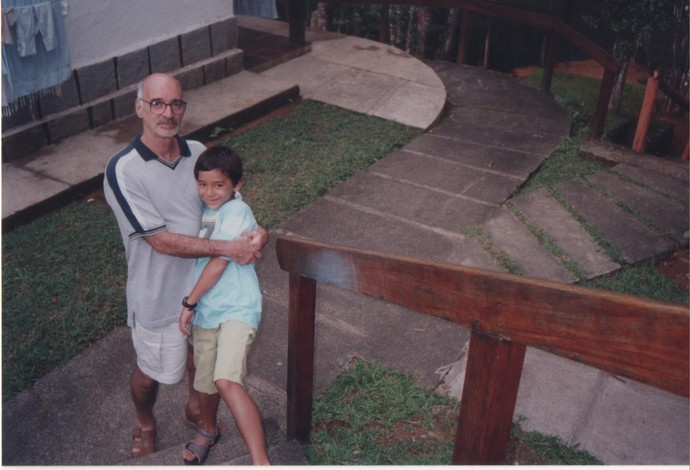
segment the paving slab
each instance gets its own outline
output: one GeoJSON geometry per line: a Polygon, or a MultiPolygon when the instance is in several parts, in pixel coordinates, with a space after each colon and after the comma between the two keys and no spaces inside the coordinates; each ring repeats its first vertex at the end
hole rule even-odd
{"type": "Polygon", "coordinates": [[[262,75],[300,82],[301,96],[365,114],[379,117],[426,130],[437,121],[445,106],[446,94],[443,82],[427,65],[397,48],[366,39],[346,36],[313,42],[310,53],[265,71],[262,75]]]}
{"type": "Polygon", "coordinates": [[[522,269],[525,275],[532,277],[552,280],[565,283],[573,283],[578,279],[569,271],[554,257],[547,252],[532,233],[513,215],[509,211],[502,209],[481,227],[496,247],[506,254],[512,261],[522,269]]]}
{"type": "Polygon", "coordinates": [[[68,189],[69,185],[64,182],[26,170],[13,164],[3,164],[2,171],[2,215],[3,219],[29,207],[42,202],[68,189]],[[28,188],[19,192],[15,188],[28,188]]]}
{"type": "Polygon", "coordinates": [[[427,187],[463,199],[492,207],[496,207],[502,203],[509,197],[511,189],[521,181],[516,178],[480,169],[428,154],[423,154],[402,149],[394,152],[369,167],[368,172],[372,174],[386,176],[397,180],[427,187]]]}
{"type": "Polygon", "coordinates": [[[491,210],[490,206],[472,201],[461,199],[445,192],[437,191],[431,188],[365,172],[351,177],[346,185],[339,185],[329,193],[329,197],[344,200],[354,204],[364,206],[378,212],[384,213],[425,225],[456,233],[460,235],[469,227],[483,222],[491,210]],[[405,201],[404,205],[399,203],[405,201]]]}
{"type": "Polygon", "coordinates": [[[429,64],[436,71],[443,81],[446,87],[449,103],[456,107],[462,107],[499,110],[505,112],[520,112],[530,115],[537,115],[541,117],[570,122],[570,118],[565,110],[557,104],[553,98],[548,97],[536,89],[520,82],[508,74],[465,65],[436,61],[429,64]]]}
{"type": "MultiPolygon", "coordinates": [[[[203,129],[220,123],[239,112],[253,109],[263,102],[268,101],[287,93],[297,99],[299,89],[297,82],[286,79],[268,77],[247,71],[243,71],[229,77],[192,90],[185,91],[185,99],[188,103],[183,122],[183,134],[188,134],[193,130],[203,129]]],[[[262,109],[260,115],[265,114],[266,110],[262,109]]]]}
{"type": "Polygon", "coordinates": [[[527,348],[515,411],[515,420],[523,416],[522,427],[527,431],[538,431],[545,434],[558,436],[566,443],[571,445],[578,444],[577,437],[573,435],[573,429],[578,428],[589,412],[591,402],[600,391],[603,373],[595,368],[534,348],[527,348]]]}
{"type": "Polygon", "coordinates": [[[687,162],[681,163],[647,154],[635,152],[629,148],[625,147],[603,140],[587,139],[580,148],[579,154],[585,158],[589,158],[600,161],[612,166],[621,163],[625,163],[646,170],[662,174],[668,177],[687,183],[690,181],[690,167],[687,162]]]}
{"type": "Polygon", "coordinates": [[[552,117],[545,117],[538,113],[529,113],[522,110],[518,112],[502,110],[481,108],[473,108],[465,106],[457,106],[450,109],[448,117],[448,121],[461,123],[476,123],[484,127],[498,128],[507,130],[511,129],[542,134],[556,134],[560,136],[567,136],[570,131],[570,119],[555,119],[552,117]]]}
{"type": "Polygon", "coordinates": [[[689,465],[690,420],[688,402],[687,398],[681,397],[632,381],[606,375],[601,391],[596,394],[590,406],[590,411],[585,420],[575,430],[572,441],[577,442],[608,464],[619,465],[689,465]]]}
{"type": "MultiPolygon", "coordinates": [[[[473,198],[466,193],[472,192],[475,186],[485,186],[490,183],[489,178],[493,176],[500,178],[502,183],[505,177],[463,165],[454,161],[424,153],[413,152],[406,147],[388,155],[372,165],[366,171],[371,174],[382,176],[432,189],[433,190],[446,193],[450,196],[473,198]]],[[[507,196],[497,197],[490,193],[486,199],[478,198],[479,202],[492,207],[496,207],[504,201],[507,196]]]]}
{"type": "Polygon", "coordinates": [[[539,154],[545,158],[549,156],[555,147],[564,142],[567,134],[544,133],[535,131],[530,132],[525,130],[495,128],[491,127],[485,127],[475,122],[468,122],[448,123],[437,126],[433,131],[434,135],[444,136],[460,142],[469,142],[481,145],[489,145],[495,147],[532,153],[539,154]]]}
{"type": "Polygon", "coordinates": [[[307,238],[318,240],[328,240],[329,243],[362,249],[444,262],[464,264],[470,266],[491,269],[497,265],[490,256],[473,237],[436,229],[385,213],[364,210],[363,206],[357,206],[325,196],[280,225],[281,233],[291,233],[307,238]],[[395,234],[395,243],[391,243],[391,234],[395,234]]]}
{"type": "Polygon", "coordinates": [[[619,269],[620,265],[612,261],[586,230],[572,217],[564,207],[549,194],[547,190],[542,188],[534,191],[511,199],[510,203],[533,224],[550,236],[558,247],[586,274],[587,278],[597,277],[619,269]]]}
{"type": "Polygon", "coordinates": [[[556,189],[566,200],[567,204],[571,207],[620,251],[622,256],[627,263],[634,263],[654,258],[656,256],[667,255],[675,248],[673,243],[658,235],[635,219],[596,190],[590,187],[581,180],[577,179],[557,184],[556,189]]]}
{"type": "Polygon", "coordinates": [[[651,170],[634,166],[629,164],[621,163],[611,168],[612,172],[629,178],[656,190],[662,193],[671,195],[686,203],[690,200],[688,181],[669,177],[668,175],[651,170]]]}
{"type": "Polygon", "coordinates": [[[382,76],[389,75],[406,81],[419,83],[445,90],[444,82],[429,66],[415,57],[393,46],[384,44],[380,42],[352,36],[342,36],[337,39],[321,41],[315,41],[312,45],[311,56],[354,69],[372,72],[382,76]]]}
{"type": "Polygon", "coordinates": [[[653,224],[659,232],[670,237],[679,245],[688,245],[684,235],[689,229],[688,206],[663,196],[655,192],[647,190],[637,185],[622,180],[616,176],[606,172],[599,172],[587,178],[590,182],[600,186],[605,192],[632,209],[638,212],[653,224]]]}
{"type": "Polygon", "coordinates": [[[521,151],[496,146],[489,144],[485,145],[474,142],[457,140],[451,136],[437,135],[434,130],[408,143],[403,149],[446,159],[499,175],[515,178],[511,192],[521,184],[532,172],[538,168],[547,155],[521,151]]]}

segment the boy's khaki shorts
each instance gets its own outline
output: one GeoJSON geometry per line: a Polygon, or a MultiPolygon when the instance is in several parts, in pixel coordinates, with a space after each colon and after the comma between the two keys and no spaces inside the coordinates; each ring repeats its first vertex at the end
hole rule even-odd
{"type": "Polygon", "coordinates": [[[185,372],[188,347],[187,337],[179,331],[178,321],[159,328],[145,328],[137,323],[131,328],[133,345],[137,356],[137,366],[146,375],[160,383],[167,384],[175,384],[183,378],[185,372]]]}
{"type": "Polygon", "coordinates": [[[243,385],[243,380],[246,374],[246,361],[249,348],[255,338],[255,330],[248,325],[242,322],[230,320],[213,329],[206,329],[194,326],[193,331],[194,359],[196,370],[194,384],[195,390],[208,394],[218,393],[215,383],[219,378],[243,385]]]}

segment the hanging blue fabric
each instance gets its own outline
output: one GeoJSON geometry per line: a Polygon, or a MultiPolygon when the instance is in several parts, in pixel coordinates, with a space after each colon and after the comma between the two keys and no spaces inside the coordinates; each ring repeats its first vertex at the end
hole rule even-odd
{"type": "Polygon", "coordinates": [[[2,52],[3,106],[11,105],[19,99],[43,91],[55,91],[55,87],[68,79],[71,75],[69,52],[66,36],[63,11],[64,5],[60,0],[2,0],[2,17],[3,29],[2,52]],[[5,37],[9,31],[11,37],[5,37]]]}
{"type": "Polygon", "coordinates": [[[277,10],[275,0],[235,0],[234,5],[234,13],[237,15],[257,16],[275,19],[278,18],[277,10]]]}

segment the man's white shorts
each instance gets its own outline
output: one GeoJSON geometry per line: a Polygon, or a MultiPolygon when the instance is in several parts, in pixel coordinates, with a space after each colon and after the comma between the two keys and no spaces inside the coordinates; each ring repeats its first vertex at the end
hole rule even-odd
{"type": "Polygon", "coordinates": [[[149,329],[143,327],[137,322],[132,329],[132,339],[137,358],[137,365],[142,372],[159,383],[168,384],[174,384],[180,381],[184,376],[188,347],[188,338],[179,331],[178,321],[159,328],[149,329]]]}

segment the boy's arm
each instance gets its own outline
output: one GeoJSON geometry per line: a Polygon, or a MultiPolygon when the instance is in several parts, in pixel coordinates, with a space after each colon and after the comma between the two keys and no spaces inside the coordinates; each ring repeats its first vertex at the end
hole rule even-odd
{"type": "Polygon", "coordinates": [[[211,257],[226,256],[241,265],[249,263],[261,257],[261,251],[268,240],[268,233],[263,227],[259,226],[257,230],[240,239],[228,241],[205,239],[167,232],[159,232],[144,238],[158,253],[187,258],[211,257]]]}
{"type": "MultiPolygon", "coordinates": [[[[229,261],[222,258],[214,257],[207,264],[204,268],[197,282],[190,293],[185,300],[187,304],[192,305],[197,304],[201,297],[217,283],[228,264],[229,261]]],[[[183,334],[188,335],[192,334],[188,326],[191,324],[193,310],[184,306],[180,315],[179,326],[183,334]]]]}

